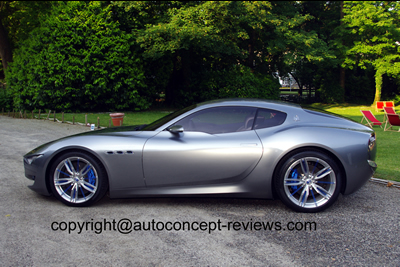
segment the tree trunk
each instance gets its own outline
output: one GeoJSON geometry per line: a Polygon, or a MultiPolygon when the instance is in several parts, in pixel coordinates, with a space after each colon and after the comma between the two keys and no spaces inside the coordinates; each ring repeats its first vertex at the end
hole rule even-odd
{"type": "Polygon", "coordinates": [[[2,19],[0,15],[0,56],[2,60],[3,70],[7,69],[8,63],[12,61],[12,53],[11,46],[9,42],[7,33],[1,21],[2,19]]]}
{"type": "MultiPolygon", "coordinates": [[[[344,68],[340,66],[340,86],[342,87],[344,94],[343,92],[343,97],[342,101],[345,102],[345,97],[346,93],[345,88],[345,70],[344,68]]],[[[342,21],[344,17],[343,8],[343,1],[341,1],[340,6],[340,25],[344,24],[343,23],[343,21],[342,21]]],[[[344,45],[344,40],[342,40],[342,44],[344,45]]]]}
{"type": "Polygon", "coordinates": [[[374,101],[373,104],[375,106],[377,101],[380,101],[381,99],[381,95],[383,80],[382,75],[384,74],[381,71],[377,70],[375,74],[375,84],[376,88],[374,101]]]}

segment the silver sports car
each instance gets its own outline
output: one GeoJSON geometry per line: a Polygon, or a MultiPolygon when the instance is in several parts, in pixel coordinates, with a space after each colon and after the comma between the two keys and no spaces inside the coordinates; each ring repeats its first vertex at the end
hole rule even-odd
{"type": "Polygon", "coordinates": [[[72,206],[87,206],[101,199],[108,191],[111,198],[176,196],[217,197],[279,199],[291,209],[302,212],[316,212],[324,210],[333,204],[340,193],[347,195],[359,189],[373,174],[377,166],[374,161],[376,154],[376,140],[374,131],[361,124],[329,114],[303,108],[297,105],[265,100],[227,99],[205,102],[180,110],[148,125],[111,128],[67,137],[40,146],[24,156],[25,176],[35,182],[29,188],[44,195],[53,195],[63,203],[72,206]]]}

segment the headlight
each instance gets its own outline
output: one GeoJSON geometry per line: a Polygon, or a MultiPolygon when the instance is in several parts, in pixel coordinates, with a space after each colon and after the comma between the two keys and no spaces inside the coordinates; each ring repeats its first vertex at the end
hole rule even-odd
{"type": "Polygon", "coordinates": [[[24,160],[27,164],[31,165],[35,159],[36,161],[36,159],[41,157],[44,155],[40,154],[36,154],[38,155],[32,155],[25,157],[24,156],[24,160]]]}

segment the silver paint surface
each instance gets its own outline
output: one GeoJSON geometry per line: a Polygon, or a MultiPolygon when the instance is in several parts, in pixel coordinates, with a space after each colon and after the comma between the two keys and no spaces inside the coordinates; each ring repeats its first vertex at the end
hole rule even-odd
{"type": "Polygon", "coordinates": [[[332,115],[306,110],[297,105],[265,100],[236,99],[211,101],[200,104],[195,108],[175,118],[153,131],[135,131],[133,127],[112,128],[68,137],[44,145],[24,155],[43,154],[30,165],[25,163],[25,173],[27,177],[35,176],[34,183],[30,188],[44,195],[50,195],[50,190],[46,184],[47,172],[56,157],[66,151],[79,150],[92,154],[103,164],[109,179],[110,197],[115,198],[161,196],[208,196],[258,198],[274,198],[272,186],[275,172],[283,158],[294,151],[317,149],[329,154],[338,162],[344,173],[344,183],[343,194],[349,194],[357,190],[372,176],[373,171],[366,160],[375,160],[376,145],[369,152],[367,143],[374,130],[358,123],[332,115]],[[185,132],[171,133],[167,129],[183,118],[195,112],[209,108],[222,106],[243,106],[272,109],[286,113],[287,117],[283,124],[269,128],[222,134],[211,134],[199,132],[185,132]]]}

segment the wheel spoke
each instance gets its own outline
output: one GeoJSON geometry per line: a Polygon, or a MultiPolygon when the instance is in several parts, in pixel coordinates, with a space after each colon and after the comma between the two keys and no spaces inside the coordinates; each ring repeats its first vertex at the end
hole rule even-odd
{"type": "Polygon", "coordinates": [[[300,187],[291,194],[291,196],[292,196],[298,192],[301,188],[303,188],[304,185],[303,185],[300,187]]]}
{"type": "Polygon", "coordinates": [[[86,197],[82,188],[81,186],[80,189],[84,199],[86,200],[86,197]]]}
{"type": "Polygon", "coordinates": [[[304,207],[304,206],[307,201],[309,194],[308,186],[305,186],[300,196],[299,201],[299,205],[303,207],[304,207]]]}
{"type": "Polygon", "coordinates": [[[313,191],[312,187],[310,187],[310,190],[314,201],[316,208],[317,206],[317,202],[314,194],[313,191]]]}
{"type": "Polygon", "coordinates": [[[302,170],[304,175],[308,175],[309,173],[309,169],[307,160],[304,157],[303,160],[302,158],[300,162],[301,168],[302,170]]]}
{"type": "Polygon", "coordinates": [[[72,175],[73,175],[75,171],[71,162],[70,159],[66,159],[68,160],[65,160],[64,165],[66,168],[66,169],[68,172],[69,173],[72,175]]]}
{"type": "Polygon", "coordinates": [[[316,180],[320,179],[326,176],[331,173],[332,173],[332,169],[329,167],[325,167],[316,174],[315,177],[316,180]]]}
{"type": "Polygon", "coordinates": [[[319,158],[315,163],[314,167],[311,173],[313,175],[316,168],[319,162],[319,158]]]}
{"type": "Polygon", "coordinates": [[[92,193],[95,193],[97,188],[97,187],[85,181],[80,185],[83,187],[83,188],[92,193]]]}
{"type": "Polygon", "coordinates": [[[295,182],[286,182],[285,185],[288,186],[296,186],[303,185],[303,182],[302,181],[299,181],[295,182]]]}
{"type": "Polygon", "coordinates": [[[67,176],[71,176],[70,175],[64,172],[59,169],[57,169],[57,171],[67,176]]]}
{"type": "Polygon", "coordinates": [[[298,179],[288,178],[289,179],[285,179],[285,185],[288,186],[296,186],[304,184],[304,182],[303,181],[298,179]]]}
{"type": "Polygon", "coordinates": [[[62,195],[66,195],[66,193],[72,186],[71,184],[67,189],[63,190],[62,191],[62,195]]]}
{"type": "Polygon", "coordinates": [[[62,186],[70,184],[74,181],[73,180],[72,178],[62,178],[55,181],[55,183],[56,186],[62,186]]]}
{"type": "Polygon", "coordinates": [[[313,188],[322,196],[326,199],[330,199],[331,198],[331,194],[323,188],[321,186],[314,184],[313,183],[313,188]]]}
{"type": "Polygon", "coordinates": [[[70,197],[70,202],[76,203],[78,197],[78,193],[77,189],[78,185],[76,184],[75,183],[71,190],[70,197]]]}
{"type": "Polygon", "coordinates": [[[84,176],[91,170],[91,168],[90,164],[86,164],[84,168],[82,168],[82,172],[81,175],[84,176]]]}
{"type": "Polygon", "coordinates": [[[316,181],[316,183],[327,184],[335,184],[335,182],[319,181],[316,181]]]}

